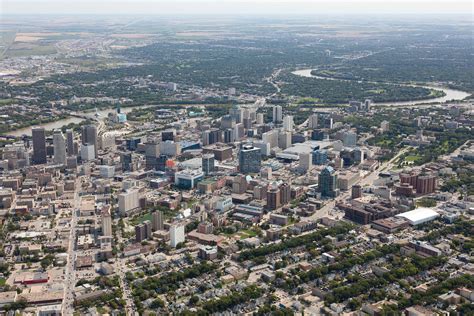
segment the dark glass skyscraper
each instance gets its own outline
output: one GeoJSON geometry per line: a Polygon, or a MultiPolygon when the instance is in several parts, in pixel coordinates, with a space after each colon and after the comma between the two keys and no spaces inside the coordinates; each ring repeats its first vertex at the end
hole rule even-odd
{"type": "Polygon", "coordinates": [[[339,190],[338,192],[337,185],[337,176],[335,171],[332,167],[328,166],[321,171],[321,172],[319,176],[319,190],[321,193],[322,197],[334,197],[338,196],[339,190]]]}
{"type": "Polygon", "coordinates": [[[34,128],[32,129],[33,151],[33,155],[32,160],[34,164],[44,164],[47,162],[46,143],[45,129],[43,128],[34,128]]]}
{"type": "Polygon", "coordinates": [[[245,174],[246,173],[256,173],[260,172],[261,166],[261,150],[251,145],[243,145],[240,150],[239,157],[239,164],[240,172],[245,174]]]}
{"type": "Polygon", "coordinates": [[[214,154],[204,154],[202,157],[202,171],[203,171],[205,175],[209,175],[209,174],[214,172],[215,170],[215,161],[214,154]]]}
{"type": "Polygon", "coordinates": [[[85,145],[94,145],[95,157],[97,157],[98,146],[98,142],[97,127],[93,125],[86,125],[82,127],[82,144],[85,145]]]}

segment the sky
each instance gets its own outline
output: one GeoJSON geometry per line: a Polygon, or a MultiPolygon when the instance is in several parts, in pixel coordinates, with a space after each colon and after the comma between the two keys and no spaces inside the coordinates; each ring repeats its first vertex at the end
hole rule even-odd
{"type": "Polygon", "coordinates": [[[351,14],[370,14],[379,13],[402,14],[473,14],[473,7],[472,0],[292,0],[167,0],[0,0],[0,13],[5,14],[150,14],[167,15],[174,14],[250,14],[265,15],[276,14],[280,15],[299,14],[324,14],[328,13],[351,14]]]}

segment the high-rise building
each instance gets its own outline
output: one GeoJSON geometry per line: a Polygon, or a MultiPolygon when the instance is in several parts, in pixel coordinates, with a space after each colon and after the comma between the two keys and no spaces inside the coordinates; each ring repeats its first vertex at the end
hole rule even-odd
{"type": "Polygon", "coordinates": [[[274,105],[272,111],[273,109],[273,114],[272,119],[274,123],[278,123],[282,122],[283,118],[282,111],[282,107],[278,105],[274,105]]]}
{"type": "Polygon", "coordinates": [[[161,211],[156,211],[152,213],[152,231],[162,230],[164,229],[163,214],[161,211]]]}
{"type": "Polygon", "coordinates": [[[285,131],[292,132],[294,127],[294,125],[293,116],[289,115],[286,115],[283,119],[283,128],[285,131]]]}
{"type": "Polygon", "coordinates": [[[361,198],[362,196],[362,189],[361,185],[354,185],[352,186],[351,195],[352,199],[361,198]]]}
{"type": "Polygon", "coordinates": [[[118,196],[119,210],[121,214],[125,214],[129,212],[139,208],[139,194],[138,190],[132,189],[126,192],[122,193],[121,192],[118,196]]]}
{"type": "Polygon", "coordinates": [[[327,163],[328,158],[327,154],[327,150],[323,150],[319,149],[314,151],[313,152],[313,159],[312,161],[314,165],[323,165],[327,163]]]}
{"type": "Polygon", "coordinates": [[[94,147],[94,154],[96,158],[97,156],[98,146],[98,142],[97,127],[94,125],[86,125],[82,127],[82,135],[81,139],[83,145],[93,145],[94,147]]]}
{"type": "Polygon", "coordinates": [[[84,143],[81,147],[81,159],[84,161],[94,160],[96,158],[95,153],[95,149],[94,145],[90,144],[86,144],[85,146],[84,143]]]}
{"type": "Polygon", "coordinates": [[[317,114],[313,114],[309,116],[308,121],[308,127],[312,129],[316,129],[318,126],[318,116],[317,114]]]}
{"type": "Polygon", "coordinates": [[[282,183],[284,184],[280,185],[280,201],[282,205],[284,205],[288,204],[291,200],[291,185],[287,183],[282,183]]]}
{"type": "Polygon", "coordinates": [[[175,185],[180,188],[187,189],[191,189],[196,187],[198,183],[199,182],[204,178],[204,174],[201,170],[195,169],[186,169],[175,173],[175,185]]]}
{"type": "Polygon", "coordinates": [[[143,223],[143,224],[145,227],[145,238],[147,239],[151,239],[152,237],[152,224],[150,220],[145,220],[143,223]]]}
{"type": "Polygon", "coordinates": [[[277,183],[271,183],[268,188],[267,193],[267,208],[271,210],[273,210],[278,209],[281,205],[281,197],[280,188],[279,188],[277,183]]]}
{"type": "Polygon", "coordinates": [[[156,157],[156,163],[155,170],[161,171],[165,171],[167,166],[166,165],[166,164],[168,160],[168,156],[166,155],[161,154],[157,159],[156,157]]]}
{"type": "Polygon", "coordinates": [[[261,150],[258,148],[251,145],[243,145],[240,150],[239,155],[239,169],[241,173],[259,173],[261,166],[261,150]]]}
{"type": "Polygon", "coordinates": [[[332,167],[328,166],[321,171],[321,172],[319,176],[319,182],[318,187],[322,197],[334,197],[338,196],[339,192],[337,188],[337,176],[335,171],[332,167]]]}
{"type": "Polygon", "coordinates": [[[309,153],[300,153],[299,156],[299,164],[298,169],[303,172],[306,172],[311,169],[312,165],[312,155],[309,153]]]}
{"type": "Polygon", "coordinates": [[[135,226],[135,240],[136,242],[140,242],[146,240],[146,228],[144,223],[142,223],[135,226]]]}
{"type": "Polygon", "coordinates": [[[277,129],[275,129],[270,131],[269,131],[262,134],[262,140],[264,143],[268,143],[270,144],[270,148],[273,148],[278,147],[279,139],[279,134],[277,129]]]}
{"type": "Polygon", "coordinates": [[[203,154],[202,159],[202,170],[206,176],[214,172],[215,170],[215,161],[214,154],[203,154]]]}
{"type": "Polygon", "coordinates": [[[53,135],[54,156],[53,160],[55,164],[59,164],[66,165],[66,143],[63,135],[61,131],[62,130],[55,130],[53,134],[53,135]]]}
{"type": "Polygon", "coordinates": [[[343,145],[347,147],[355,147],[357,142],[357,135],[355,132],[351,131],[347,132],[346,131],[343,135],[343,145]]]}
{"type": "Polygon", "coordinates": [[[278,135],[278,147],[282,149],[285,149],[291,146],[292,144],[292,136],[291,132],[287,131],[281,131],[278,135]]]}
{"type": "Polygon", "coordinates": [[[32,129],[33,151],[33,155],[32,160],[34,164],[45,164],[47,161],[46,144],[46,140],[45,129],[40,127],[41,128],[34,128],[32,129]]]}
{"type": "Polygon", "coordinates": [[[234,117],[230,115],[226,115],[221,118],[220,126],[223,130],[227,129],[232,129],[235,127],[236,123],[236,121],[234,117]]]}
{"type": "Polygon", "coordinates": [[[75,152],[74,139],[74,131],[70,129],[69,128],[66,132],[66,136],[67,154],[68,156],[72,156],[77,154],[76,150],[75,152]]]}
{"type": "Polygon", "coordinates": [[[265,124],[264,123],[264,114],[262,113],[257,113],[256,116],[256,124],[261,125],[265,124]]]}
{"type": "Polygon", "coordinates": [[[170,246],[174,248],[180,243],[183,243],[185,240],[185,225],[182,223],[177,223],[172,225],[171,225],[169,230],[170,236],[170,246]]]}
{"type": "Polygon", "coordinates": [[[120,154],[120,159],[122,167],[122,171],[126,172],[127,171],[132,171],[132,153],[128,152],[125,152],[120,154]]]}
{"type": "Polygon", "coordinates": [[[102,235],[105,236],[112,236],[112,218],[109,209],[104,209],[101,214],[102,226],[102,235]]]}

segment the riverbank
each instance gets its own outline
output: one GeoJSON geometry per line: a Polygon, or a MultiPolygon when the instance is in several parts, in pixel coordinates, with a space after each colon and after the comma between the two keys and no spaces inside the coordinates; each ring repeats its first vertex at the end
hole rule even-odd
{"type": "MultiPolygon", "coordinates": [[[[373,102],[377,105],[384,106],[401,106],[420,105],[428,103],[444,103],[450,101],[460,101],[471,95],[471,94],[464,91],[454,89],[437,85],[428,85],[406,84],[384,82],[384,84],[396,85],[400,85],[412,87],[419,87],[439,91],[445,94],[441,97],[430,98],[422,99],[405,101],[393,102],[373,102]]],[[[290,72],[293,74],[301,77],[305,77],[326,80],[331,80],[344,82],[346,81],[348,82],[352,80],[336,78],[319,76],[317,76],[312,74],[313,69],[303,69],[290,72]]],[[[366,81],[369,83],[378,83],[374,82],[366,81]]]]}

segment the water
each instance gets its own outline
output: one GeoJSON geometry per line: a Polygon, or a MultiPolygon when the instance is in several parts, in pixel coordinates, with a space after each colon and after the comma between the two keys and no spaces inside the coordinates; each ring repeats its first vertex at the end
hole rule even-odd
{"type": "MultiPolygon", "coordinates": [[[[68,117],[68,118],[40,125],[42,127],[49,131],[60,128],[66,125],[73,123],[77,124],[85,120],[84,118],[76,117],[68,117]]],[[[19,137],[23,135],[31,136],[32,126],[16,130],[4,133],[4,134],[19,137]]],[[[76,112],[73,114],[87,117],[91,119],[96,119],[95,116],[96,113],[93,109],[88,111],[84,111],[76,112]]],[[[109,113],[112,113],[116,111],[115,108],[111,108],[107,109],[104,109],[96,111],[99,115],[99,119],[103,119],[107,117],[109,113]]],[[[143,105],[145,106],[140,106],[121,108],[121,113],[128,113],[135,109],[145,108],[154,106],[156,105],[143,105]]]]}
{"type": "MultiPolygon", "coordinates": [[[[414,100],[395,102],[374,102],[375,104],[380,105],[391,105],[395,106],[410,105],[418,105],[426,103],[443,103],[449,101],[457,101],[462,100],[470,95],[469,93],[459,90],[451,89],[449,88],[431,85],[423,85],[405,84],[405,86],[422,87],[439,91],[443,91],[446,95],[442,97],[420,100],[414,100]]],[[[311,72],[314,69],[304,69],[295,71],[291,73],[299,76],[306,77],[310,77],[320,79],[329,80],[346,81],[350,81],[348,80],[335,78],[316,76],[312,75],[311,72]]],[[[395,83],[387,83],[390,84],[397,84],[395,83]]]]}

